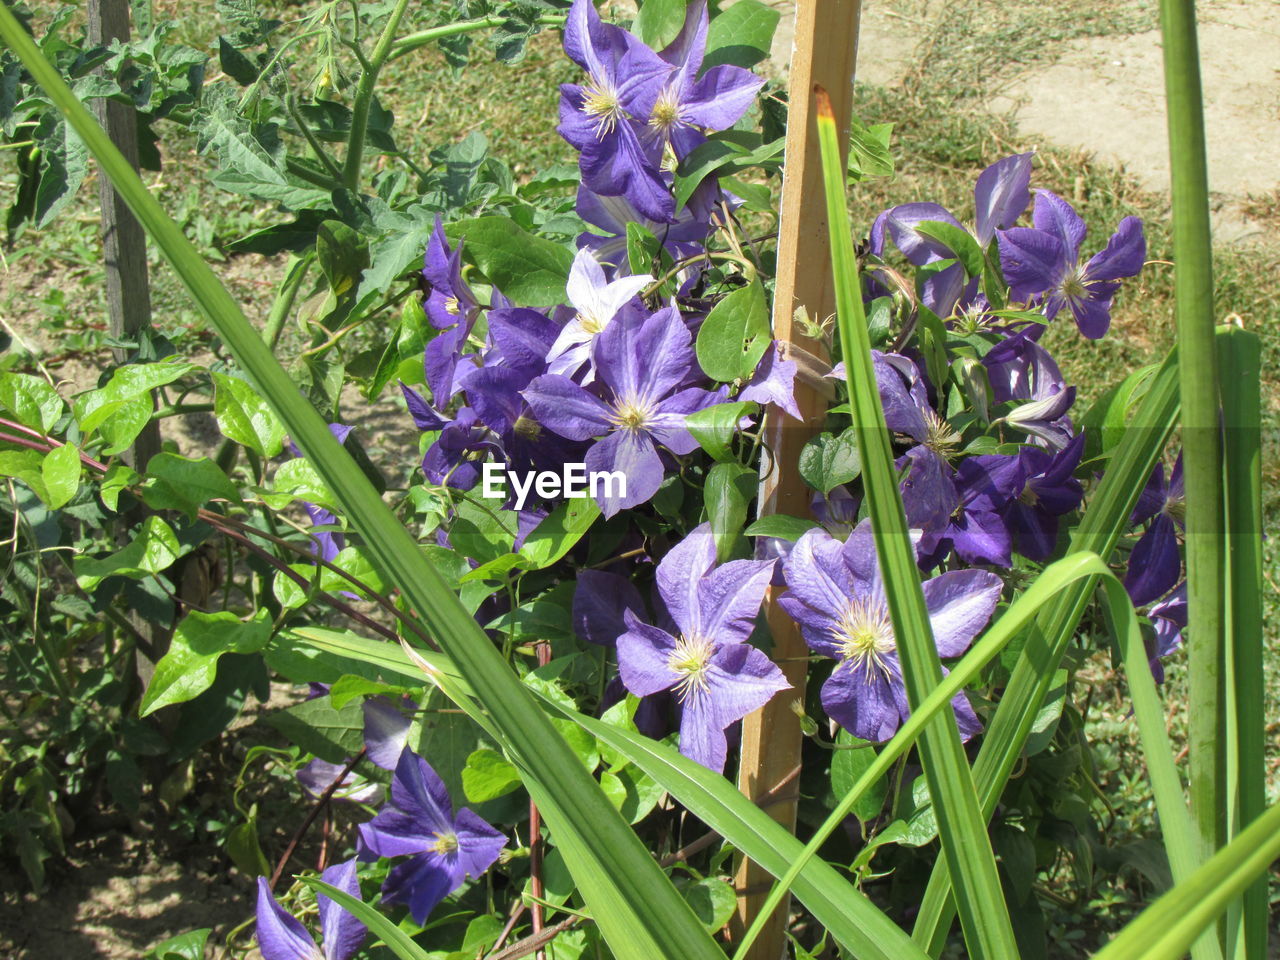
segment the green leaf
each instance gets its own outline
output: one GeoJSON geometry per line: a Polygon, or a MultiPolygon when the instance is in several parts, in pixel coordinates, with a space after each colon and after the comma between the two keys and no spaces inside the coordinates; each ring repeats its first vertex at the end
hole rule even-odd
{"type": "Polygon", "coordinates": [[[798,466],[799,472],[806,483],[823,494],[827,494],[835,487],[853,480],[861,473],[861,459],[859,454],[855,428],[851,427],[838,436],[825,432],[807,442],[801,451],[798,466]]]}
{"type": "MultiPolygon", "coordinates": [[[[877,388],[847,205],[845,171],[841,162],[836,122],[825,93],[820,97],[817,121],[836,297],[838,326],[854,426],[860,454],[863,480],[889,612],[897,639],[906,695],[914,712],[944,678],[923,593],[914,549],[908,534],[889,433],[877,388]]],[[[1001,960],[1018,954],[987,830],[953,711],[939,713],[924,729],[919,746],[946,863],[960,879],[960,918],[966,946],[973,960],[1001,960]]],[[[930,365],[930,376],[936,384],[945,382],[930,365]]],[[[926,361],[930,360],[927,337],[922,339],[926,361]]],[[[922,334],[929,330],[921,307],[922,334]]]]}
{"type": "MultiPolygon", "coordinates": [[[[763,289],[758,280],[754,278],[749,284],[727,295],[713,307],[699,329],[696,344],[697,358],[703,370],[711,379],[726,383],[748,379],[755,370],[770,342],[771,332],[767,305],[763,289]]],[[[754,1],[740,0],[740,4],[754,1]]]]}
{"type": "Polygon", "coordinates": [[[210,687],[214,681],[219,658],[226,653],[252,654],[266,646],[272,632],[267,610],[261,610],[255,619],[245,622],[229,611],[207,614],[197,611],[190,612],[175,629],[168,652],[160,659],[139,707],[140,716],[145,716],[163,707],[191,700],[210,687]]]}
{"type": "Polygon", "coordinates": [[[272,712],[267,718],[267,723],[303,749],[330,763],[343,764],[363,748],[364,720],[361,702],[357,700],[348,701],[340,710],[334,707],[330,697],[324,696],[307,700],[281,711],[272,712]]]}
{"type": "Polygon", "coordinates": [[[735,463],[716,463],[707,475],[704,492],[706,513],[715,539],[718,560],[724,562],[730,555],[745,526],[750,502],[755,496],[759,478],[755,471],[735,463]]]}
{"type": "Polygon", "coordinates": [[[758,409],[758,405],[751,401],[735,401],[707,407],[686,416],[684,424],[700,445],[713,459],[723,462],[735,461],[730,444],[738,431],[739,423],[743,417],[753,415],[758,409]]]}
{"type": "Polygon", "coordinates": [[[81,472],[80,451],[74,444],[68,443],[55,448],[45,455],[41,467],[42,478],[46,489],[45,502],[50,509],[57,509],[64,505],[74,496],[78,489],[81,472]]]}
{"type": "Polygon", "coordinates": [[[360,234],[349,226],[337,220],[325,220],[318,227],[316,241],[317,261],[329,284],[330,289],[337,297],[345,294],[355,286],[364,270],[370,263],[369,252],[366,244],[360,234]]]}
{"type": "MultiPolygon", "coordinates": [[[[836,737],[837,748],[833,753],[830,775],[832,790],[839,799],[850,793],[860,777],[876,760],[875,748],[841,728],[836,737]]],[[[863,822],[873,819],[881,812],[887,790],[887,781],[882,777],[870,788],[864,791],[857,803],[853,805],[852,812],[863,822]]]]}
{"type": "Polygon", "coordinates": [[[599,504],[590,497],[565,499],[528,535],[518,554],[536,570],[551,566],[564,556],[585,534],[600,514],[599,504]]]}
{"type": "Polygon", "coordinates": [[[653,272],[656,259],[660,257],[662,247],[653,233],[641,224],[632,221],[626,224],[626,242],[629,268],[633,275],[642,276],[653,272]]]}
{"type": "Polygon", "coordinates": [[[519,771],[497,752],[486,747],[471,753],[462,772],[463,792],[470,803],[480,803],[507,795],[521,786],[519,771]]]}
{"type": "Polygon", "coordinates": [[[340,907],[365,925],[372,934],[383,942],[387,948],[400,960],[432,960],[431,956],[415,944],[409,936],[376,909],[342,890],[326,883],[315,877],[304,876],[299,878],[306,885],[330,898],[340,907]]]}
{"type": "Polygon", "coordinates": [[[79,556],[72,561],[78,585],[82,590],[91,591],[107,576],[124,576],[136,579],[162,572],[172,565],[184,551],[171,527],[157,516],[146,517],[134,540],[120,550],[102,559],[79,556]]]}
{"type": "Polygon", "coordinates": [[[856,118],[852,118],[850,126],[850,146],[848,168],[851,178],[859,181],[871,178],[894,176],[895,164],[889,144],[893,124],[887,123],[864,127],[856,118]]]}
{"type": "Polygon", "coordinates": [[[174,509],[182,511],[194,520],[199,509],[211,500],[220,499],[236,503],[242,502],[238,490],[216,463],[206,457],[192,459],[166,452],[154,455],[147,465],[147,483],[143,490],[143,500],[155,510],[174,509]]]}
{"type": "Polygon", "coordinates": [[[212,932],[212,928],[200,928],[165,940],[154,947],[150,955],[153,960],[203,960],[205,953],[205,947],[209,936],[212,932]]]}
{"type": "Polygon", "coordinates": [[[247,877],[270,876],[271,868],[262,849],[259,839],[256,817],[250,817],[247,821],[237,825],[230,832],[225,843],[225,848],[235,866],[247,877]]]}
{"type": "Polygon", "coordinates": [[[270,458],[280,454],[286,430],[262,395],[244,380],[215,371],[211,373],[215,386],[214,412],[220,430],[225,437],[250,449],[263,457],[270,458]]]}
{"type": "Polygon", "coordinates": [[[632,28],[632,32],[647,46],[654,50],[662,49],[671,43],[677,36],[685,20],[686,0],[644,0],[632,28]]]}
{"type": "Polygon", "coordinates": [[[724,927],[735,911],[737,900],[732,884],[722,877],[707,877],[685,884],[680,891],[709,932],[714,933],[724,927]]]}
{"type": "Polygon", "coordinates": [[[137,484],[141,481],[141,476],[129,467],[123,464],[117,463],[110,467],[99,484],[98,492],[103,502],[110,510],[114,511],[118,510],[118,498],[124,488],[137,484]]]}
{"type": "Polygon", "coordinates": [[[701,69],[706,70],[718,64],[729,64],[749,69],[768,57],[774,33],[780,18],[779,12],[756,0],[739,0],[711,20],[707,36],[707,48],[701,69]]]}
{"type": "Polygon", "coordinates": [[[564,302],[565,287],[574,254],[566,247],[532,235],[507,217],[487,216],[455,222],[445,229],[451,241],[463,240],[463,253],[493,285],[514,301],[536,305],[549,305],[564,302]]]}
{"type": "Polygon", "coordinates": [[[968,277],[973,278],[982,276],[985,260],[982,250],[973,236],[964,229],[943,221],[922,221],[913,225],[912,229],[919,233],[942,242],[950,250],[963,266],[968,277]]]}
{"type": "Polygon", "coordinates": [[[49,493],[45,485],[43,470],[43,456],[34,450],[21,449],[17,450],[0,450],[0,476],[12,477],[23,482],[45,503],[49,503],[49,493]]]}
{"type": "Polygon", "coordinates": [[[778,538],[794,542],[806,532],[819,526],[817,522],[810,519],[795,517],[783,514],[772,514],[761,517],[749,526],[744,533],[748,536],[764,536],[778,538]]]}
{"type": "Polygon", "coordinates": [[[6,409],[19,423],[45,433],[49,432],[62,416],[64,402],[55,389],[43,379],[33,375],[10,372],[0,373],[0,407],[6,409]]]}

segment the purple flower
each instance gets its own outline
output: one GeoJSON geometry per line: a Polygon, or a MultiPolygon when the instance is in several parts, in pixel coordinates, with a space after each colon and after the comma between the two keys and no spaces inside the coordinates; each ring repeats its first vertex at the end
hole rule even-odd
{"type": "Polygon", "coordinates": [[[747,642],[773,571],[774,561],[737,560],[715,567],[715,539],[706,523],[695,529],[663,558],[656,570],[658,590],[680,635],[643,622],[630,608],[623,613],[626,630],[617,640],[619,671],[627,690],[641,697],[672,689],[681,707],[680,752],[717,773],[723,771],[728,750],[725,729],[766,703],[778,692],[791,686],[764,653],[747,642]]]}
{"type": "Polygon", "coordinates": [[[602,399],[565,376],[549,374],[536,378],[523,393],[541,424],[561,436],[577,442],[600,438],[585,455],[587,473],[619,475],[625,482],[600,483],[596,495],[605,517],[648,501],[657,492],[665,472],[658,444],[677,455],[688,455],[699,446],[684,424],[686,415],[716,402],[716,395],[701,388],[682,386],[693,377],[696,366],[691,335],[673,305],[646,317],[640,312],[624,312],[596,338],[593,357],[598,376],[607,398],[602,399]]]}
{"type": "Polygon", "coordinates": [[[983,359],[996,403],[1024,401],[995,423],[1005,423],[1036,438],[1051,449],[1063,450],[1072,438],[1073,428],[1067,413],[1076,396],[1076,388],[1066,386],[1064,377],[1049,353],[1033,339],[1033,333],[1022,332],[1003,341],[991,349],[983,359]]]}
{"type": "MultiPolygon", "coordinates": [[[[323,529],[312,533],[312,554],[331,563],[345,545],[345,539],[342,534],[332,529],[323,529]]],[[[338,518],[330,511],[317,505],[304,501],[303,506],[313,526],[323,528],[333,528],[343,526],[338,518]]],[[[344,444],[354,427],[337,423],[331,423],[328,428],[339,444],[344,444]]],[[[295,458],[299,458],[303,456],[299,448],[290,440],[287,447],[295,458]]],[[[354,594],[344,591],[344,595],[354,598],[354,594]]]]}
{"type": "Polygon", "coordinates": [[[1157,464],[1149,481],[1139,499],[1132,518],[1134,524],[1151,520],[1150,524],[1131,552],[1125,585],[1135,606],[1141,606],[1163,595],[1173,587],[1181,571],[1181,560],[1176,531],[1185,523],[1185,497],[1180,454],[1166,483],[1163,464],[1157,464]]]}
{"type": "Polygon", "coordinates": [[[584,184],[595,193],[607,196],[625,196],[645,217],[667,223],[674,215],[674,199],[660,172],[660,145],[642,142],[643,126],[635,117],[635,99],[646,80],[667,75],[671,66],[626,31],[601,21],[591,0],[574,0],[565,26],[564,47],[567,55],[588,73],[584,84],[562,84],[559,133],[581,153],[580,164],[584,184]]]}
{"type": "Polygon", "coordinates": [[[781,344],[775,340],[766,351],[757,367],[756,371],[737,396],[738,400],[758,402],[762,406],[773,404],[797,420],[803,419],[794,397],[794,383],[797,372],[797,364],[784,354],[781,344]]]}
{"type": "Polygon", "coordinates": [[[1025,557],[1042,563],[1049,558],[1057,541],[1060,517],[1076,509],[1083,499],[1083,488],[1074,475],[1084,449],[1084,434],[1080,433],[1055,455],[1034,447],[1024,447],[1017,456],[1021,470],[1021,486],[1001,511],[1001,515],[1011,535],[1014,548],[1025,557]]]}
{"type": "MultiPolygon", "coordinates": [[[[628,265],[627,225],[634,222],[662,241],[664,250],[677,262],[699,257],[705,251],[704,242],[712,229],[712,214],[723,195],[715,178],[707,178],[696,190],[671,223],[657,222],[640,213],[624,196],[601,196],[580,185],[575,209],[585,222],[603,231],[603,235],[590,232],[581,233],[577,240],[578,247],[592,250],[600,263],[606,266],[615,275],[628,265]]],[[[701,265],[689,264],[678,276],[681,293],[686,292],[701,272],[701,265]]]]}
{"type": "Polygon", "coordinates": [[[611,572],[587,569],[578,572],[572,607],[572,621],[575,632],[587,642],[603,645],[613,644],[626,629],[624,618],[627,610],[641,617],[644,613],[644,605],[639,592],[629,578],[611,572]]]}
{"type": "MultiPolygon", "coordinates": [[[[628,276],[609,281],[596,258],[589,249],[581,248],[577,253],[568,279],[566,293],[576,314],[560,331],[546,356],[548,373],[572,376],[589,361],[594,338],[602,332],[622,307],[635,299],[642,290],[654,281],[650,276],[628,276]]],[[[582,383],[589,383],[592,375],[590,371],[582,383]]]]}
{"type": "Polygon", "coordinates": [[[703,133],[727,129],[733,126],[749,108],[764,81],[749,71],[732,65],[716,65],[699,76],[706,49],[708,16],[706,0],[693,0],[686,9],[686,19],[679,36],[658,55],[673,66],[668,75],[647,75],[637,86],[634,103],[637,117],[645,117],[647,124],[646,137],[657,141],[664,151],[669,146],[677,159],[682,159],[706,139],[703,133]]]}
{"type": "MultiPolygon", "coordinates": [[[[281,907],[272,894],[265,877],[258,877],[257,934],[260,951],[264,960],[347,960],[359,949],[366,937],[366,927],[322,893],[317,896],[323,946],[319,947],[300,922],[281,907]]],[[[360,895],[354,859],[330,867],[320,875],[323,881],[359,899],[360,895]]]]}
{"type": "MultiPolygon", "coordinates": [[[[363,737],[368,759],[377,766],[393,771],[407,742],[412,722],[385,697],[371,697],[362,703],[364,726],[363,737]]],[[[312,796],[320,797],[341,774],[347,763],[335,764],[316,757],[296,773],[299,782],[312,796]]],[[[381,795],[381,785],[369,782],[351,770],[333,793],[334,798],[360,803],[371,803],[381,795]]],[[[319,696],[329,693],[327,686],[319,696]]]]}
{"type": "Polygon", "coordinates": [[[1156,683],[1163,683],[1165,677],[1162,659],[1174,653],[1181,645],[1183,629],[1187,626],[1187,586],[1185,581],[1180,584],[1162,600],[1150,608],[1148,616],[1154,628],[1154,648],[1149,651],[1149,663],[1156,683]]]}
{"type": "Polygon", "coordinates": [[[1065,200],[1046,190],[1037,190],[1033,216],[1034,228],[1012,228],[998,233],[1001,266],[1013,298],[1029,303],[1044,297],[1044,315],[1051,320],[1066,306],[1083,334],[1090,339],[1102,338],[1109,326],[1112,299],[1119,287],[1119,280],[1137,275],[1143,266],[1146,248],[1141,219],[1131,216],[1123,219],[1103,250],[1081,265],[1080,252],[1087,230],[1085,223],[1065,200]]]}
{"type": "Polygon", "coordinates": [[[437,214],[434,228],[425,253],[422,276],[428,289],[423,308],[433,326],[442,330],[474,319],[479,307],[472,291],[461,275],[461,244],[452,252],[445,236],[441,218],[437,214]]]}
{"type": "Polygon", "coordinates": [[[956,470],[956,487],[959,497],[959,503],[943,536],[943,544],[952,548],[965,563],[972,564],[989,564],[1008,568],[1011,562],[1011,537],[1007,525],[1000,512],[1023,488],[1025,479],[1022,465],[1017,455],[992,454],[966,458],[956,470]]]}
{"type": "MultiPolygon", "coordinates": [[[[876,742],[889,740],[910,712],[869,519],[862,521],[844,544],[818,529],[808,531],[798,540],[784,569],[788,590],[778,601],[799,626],[810,649],[839,661],[820,693],[827,714],[860,739],[876,742]]],[[[938,653],[944,657],[959,657],[991,618],[1003,586],[998,576],[985,570],[947,571],[922,585],[938,653]]],[[[962,692],[952,700],[961,732],[966,739],[981,729],[978,720],[962,692]]]]}
{"type": "MultiPolygon", "coordinates": [[[[1021,216],[1030,200],[1029,185],[1031,172],[1032,152],[1003,158],[985,169],[975,184],[975,226],[972,232],[981,247],[986,248],[998,229],[1009,227],[1021,216]]],[[[870,233],[872,255],[883,256],[886,234],[909,262],[918,267],[943,260],[956,258],[956,253],[946,244],[917,230],[918,225],[927,221],[942,222],[961,229],[966,229],[950,212],[940,205],[932,202],[917,202],[897,206],[880,214],[873,223],[870,233]]],[[[957,263],[929,277],[922,287],[922,301],[933,311],[943,317],[949,316],[965,292],[963,266],[957,263]]]]}
{"type": "Polygon", "coordinates": [[[426,761],[407,748],[401,754],[393,776],[390,801],[373,820],[358,827],[365,854],[383,857],[409,856],[407,860],[392,867],[382,888],[385,903],[406,902],[415,921],[421,925],[439,902],[460,887],[467,877],[479,878],[494,864],[506,842],[506,837],[465,807],[453,814],[452,803],[442,781],[426,761]]]}

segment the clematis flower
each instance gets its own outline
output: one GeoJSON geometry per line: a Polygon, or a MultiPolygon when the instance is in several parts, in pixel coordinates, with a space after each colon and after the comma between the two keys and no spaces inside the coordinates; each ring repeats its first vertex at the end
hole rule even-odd
{"type": "Polygon", "coordinates": [[[1139,499],[1131,520],[1135,524],[1152,521],[1131,552],[1125,586],[1135,606],[1141,606],[1154,600],[1169,591],[1177,581],[1182,566],[1176,531],[1185,524],[1185,493],[1182,470],[1182,460],[1180,454],[1166,483],[1163,464],[1157,464],[1149,481],[1139,499]]]}
{"type": "Polygon", "coordinates": [[[944,550],[953,549],[964,562],[971,564],[989,564],[1004,567],[1010,566],[1012,541],[1006,522],[1000,512],[1024,486],[1024,471],[1018,455],[991,454],[969,457],[960,463],[956,471],[955,485],[959,501],[942,539],[944,550]]]}
{"type": "Polygon", "coordinates": [[[1034,338],[1034,332],[1024,331],[1008,338],[991,349],[983,359],[995,401],[999,403],[1024,401],[995,423],[1006,423],[1031,436],[1052,450],[1063,450],[1071,440],[1074,431],[1067,413],[1076,397],[1076,388],[1066,386],[1065,379],[1053,358],[1034,338]]]}
{"type": "Polygon", "coordinates": [[[758,402],[761,406],[773,404],[795,419],[803,419],[794,397],[794,384],[797,373],[797,363],[784,355],[781,345],[775,340],[766,351],[752,376],[744,385],[737,397],[738,400],[758,402]]]}
{"type": "Polygon", "coordinates": [[[679,634],[644,623],[630,607],[622,612],[626,630],[617,640],[619,671],[626,689],[641,697],[672,689],[681,706],[680,753],[718,773],[724,769],[728,746],[724,730],[769,701],[779,691],[791,688],[781,671],[764,653],[747,642],[773,572],[774,561],[737,560],[715,567],[715,539],[708,524],[702,524],[670,551],[656,567],[657,587],[679,634]]]}
{"type": "MultiPolygon", "coordinates": [[[[259,949],[264,960],[349,960],[359,949],[367,935],[365,926],[322,893],[317,896],[322,942],[320,947],[301,923],[281,907],[272,894],[265,877],[259,877],[256,913],[259,949]]],[[[351,860],[330,867],[322,873],[321,880],[359,899],[360,895],[355,861],[351,860]]]]}
{"type": "MultiPolygon", "coordinates": [[[[578,247],[591,249],[608,274],[615,276],[628,265],[627,240],[627,224],[636,223],[660,240],[665,251],[676,261],[692,260],[705,252],[705,240],[713,229],[712,216],[719,202],[727,196],[721,191],[715,178],[707,178],[698,187],[671,223],[657,222],[640,213],[624,196],[601,196],[580,185],[575,209],[583,220],[604,233],[583,232],[577,239],[578,247]]],[[[691,263],[678,274],[680,294],[687,292],[702,271],[700,263],[691,263]]]]}
{"type": "Polygon", "coordinates": [[[461,274],[461,242],[454,251],[449,248],[440,216],[438,214],[424,257],[422,276],[427,288],[424,309],[431,324],[438,329],[443,330],[474,319],[479,307],[477,300],[461,274]]]}
{"type": "MultiPolygon", "coordinates": [[[[363,736],[367,758],[378,767],[393,771],[407,742],[411,726],[410,720],[385,697],[371,697],[362,702],[363,736]]],[[[300,785],[315,797],[319,798],[342,773],[347,764],[334,764],[316,757],[304,766],[296,775],[300,785]]],[[[346,800],[357,803],[370,803],[382,796],[381,784],[370,782],[353,771],[349,771],[332,795],[335,799],[346,800]]],[[[329,692],[326,686],[320,695],[329,692]]]]}
{"type": "Polygon", "coordinates": [[[1017,456],[1021,470],[1021,484],[1014,496],[1000,512],[1011,536],[1014,549],[1029,559],[1042,562],[1049,558],[1057,541],[1060,517],[1076,509],[1083,499],[1083,488],[1073,475],[1079,464],[1084,447],[1084,433],[1071,440],[1064,449],[1054,455],[1036,447],[1023,447],[1017,456]]]}
{"type": "MultiPolygon", "coordinates": [[[[649,276],[628,276],[609,281],[590,249],[582,248],[577,253],[568,278],[566,293],[577,314],[562,329],[546,355],[547,372],[572,377],[589,361],[594,340],[605,328],[623,306],[636,299],[639,293],[654,280],[649,276]]],[[[589,383],[594,371],[589,371],[583,383],[589,383]]]]}
{"type": "Polygon", "coordinates": [[[673,305],[646,317],[641,312],[624,312],[595,339],[593,358],[605,400],[564,376],[551,373],[534,379],[523,393],[539,422],[550,431],[575,442],[597,439],[585,456],[587,473],[620,474],[625,478],[625,495],[621,483],[601,484],[596,497],[606,517],[648,501],[657,491],[665,474],[659,444],[677,455],[687,455],[699,446],[685,425],[685,416],[717,401],[717,394],[697,387],[682,387],[694,374],[696,364],[691,334],[673,305]]]}
{"type": "Polygon", "coordinates": [[[703,133],[728,129],[738,121],[753,102],[764,81],[748,70],[730,65],[715,65],[699,76],[705,54],[709,20],[706,0],[694,0],[686,7],[686,18],[680,34],[658,55],[673,67],[665,76],[648,75],[638,83],[634,102],[637,116],[645,118],[647,123],[646,137],[658,143],[664,152],[669,147],[677,159],[682,159],[707,139],[703,133]]]}
{"type": "Polygon", "coordinates": [[[580,152],[580,168],[585,186],[604,196],[624,196],[647,218],[668,223],[674,215],[674,199],[660,172],[661,156],[655,144],[642,142],[643,125],[635,116],[635,99],[646,79],[667,75],[671,67],[631,34],[601,20],[591,0],[574,0],[565,25],[564,46],[566,54],[588,73],[585,84],[562,84],[559,133],[580,152]]]}
{"type": "Polygon", "coordinates": [[[382,889],[385,903],[406,902],[415,921],[421,925],[437,904],[462,885],[467,877],[478,878],[494,864],[506,842],[506,837],[465,807],[453,813],[451,800],[442,781],[424,759],[405,748],[400,756],[391,785],[391,799],[373,820],[359,826],[364,856],[389,857],[409,856],[390,870],[382,889]]]}
{"type": "Polygon", "coordinates": [[[1163,659],[1176,651],[1182,644],[1182,631],[1187,627],[1187,583],[1183,581],[1161,601],[1150,608],[1148,616],[1155,630],[1153,647],[1149,652],[1149,663],[1156,683],[1163,683],[1165,678],[1163,659]]]}
{"type": "MultiPolygon", "coordinates": [[[[980,174],[975,186],[975,224],[971,233],[984,250],[998,230],[1010,227],[1022,214],[1030,201],[1029,186],[1033,153],[1025,153],[1004,158],[991,165],[980,174]]],[[[958,256],[947,244],[916,230],[918,225],[927,221],[939,221],[964,230],[964,225],[946,208],[931,202],[916,202],[896,206],[881,213],[873,223],[870,233],[871,254],[883,257],[887,237],[911,264],[919,267],[958,256]]],[[[966,294],[964,268],[957,263],[929,277],[922,286],[922,301],[941,317],[948,317],[966,294]]]]}
{"type": "MultiPolygon", "coordinates": [[[[813,651],[839,661],[820,693],[827,714],[860,739],[876,742],[888,741],[910,712],[869,519],[863,521],[843,544],[821,529],[808,530],[797,542],[783,570],[789,591],[778,599],[784,610],[800,625],[803,638],[813,651]]],[[[960,656],[991,617],[1003,586],[998,576],[982,569],[946,572],[923,583],[925,599],[938,652],[943,658],[960,656]]],[[[962,692],[951,701],[963,737],[968,738],[980,729],[979,721],[962,692]]]]}
{"type": "MultiPolygon", "coordinates": [[[[342,525],[338,518],[330,511],[313,503],[303,501],[303,507],[314,527],[325,528],[312,533],[311,553],[331,563],[345,545],[345,536],[333,529],[342,525]]],[[[332,422],[329,427],[331,433],[339,444],[344,444],[354,427],[332,422]]],[[[299,458],[303,456],[299,448],[290,440],[287,447],[294,457],[299,458]]],[[[344,595],[354,598],[354,594],[344,591],[344,595]]]]}
{"type": "Polygon", "coordinates": [[[1079,253],[1087,232],[1085,223],[1065,200],[1048,190],[1038,190],[1034,207],[1033,228],[1015,227],[998,233],[1001,266],[1013,298],[1030,304],[1043,297],[1045,317],[1052,320],[1065,306],[1084,335],[1091,339],[1101,338],[1109,328],[1111,304],[1121,279],[1138,275],[1144,263],[1146,248],[1141,219],[1125,216],[1103,250],[1081,265],[1079,253]]]}

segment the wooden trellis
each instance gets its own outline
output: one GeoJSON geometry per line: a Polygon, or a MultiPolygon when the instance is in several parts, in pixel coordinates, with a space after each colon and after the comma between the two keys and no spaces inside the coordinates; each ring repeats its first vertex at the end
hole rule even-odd
{"type": "MultiPolygon", "coordinates": [[[[835,301],[814,108],[815,84],[829,91],[841,128],[841,143],[847,145],[861,0],[797,0],[794,41],[789,78],[789,105],[773,322],[774,338],[825,360],[825,346],[804,336],[793,320],[797,308],[820,321],[835,312],[835,301]]],[[[770,596],[765,611],[774,642],[773,656],[793,686],[743,721],[739,788],[754,800],[773,791],[781,795],[766,808],[774,819],[794,831],[802,734],[799,718],[792,708],[793,701],[804,698],[807,649],[796,625],[770,596]]],[[[798,472],[798,457],[805,442],[819,431],[827,403],[817,390],[798,379],[795,398],[804,418],[801,424],[775,411],[770,414],[764,430],[774,454],[772,469],[761,478],[758,513],[808,516],[810,492],[798,472]]],[[[743,861],[737,871],[738,908],[735,927],[739,936],[754,917],[769,889],[772,877],[751,861],[743,861]]],[[[750,951],[751,960],[779,960],[786,946],[785,925],[787,906],[784,901],[750,951]]]]}

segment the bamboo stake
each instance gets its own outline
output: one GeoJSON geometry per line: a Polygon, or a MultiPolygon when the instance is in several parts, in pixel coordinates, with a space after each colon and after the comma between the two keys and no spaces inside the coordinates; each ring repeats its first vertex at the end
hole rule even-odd
{"type": "MultiPolygon", "coordinates": [[[[814,115],[814,85],[830,90],[840,129],[842,152],[847,150],[861,0],[798,0],[790,75],[790,98],[773,321],[774,338],[786,348],[796,347],[826,360],[825,345],[804,336],[792,321],[797,307],[811,319],[822,320],[836,312],[821,167],[814,115]]],[[[754,800],[780,783],[798,764],[803,739],[798,716],[792,711],[792,701],[804,699],[807,649],[796,625],[770,597],[764,610],[774,642],[773,656],[793,686],[743,721],[739,789],[754,800]]],[[[799,424],[774,409],[768,415],[764,433],[774,456],[766,459],[759,492],[759,514],[808,515],[810,492],[797,471],[800,449],[819,429],[826,405],[822,395],[803,382],[796,381],[796,401],[805,420],[799,424]]],[[[733,928],[735,936],[741,936],[768,894],[770,876],[755,864],[744,860],[739,864],[735,882],[739,900],[733,928]]],[[[785,950],[787,905],[785,901],[750,951],[750,960],[778,960],[785,950]]],[[[771,816],[790,829],[795,829],[796,797],[770,807],[771,816]]]]}

